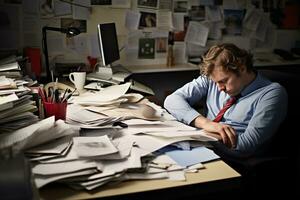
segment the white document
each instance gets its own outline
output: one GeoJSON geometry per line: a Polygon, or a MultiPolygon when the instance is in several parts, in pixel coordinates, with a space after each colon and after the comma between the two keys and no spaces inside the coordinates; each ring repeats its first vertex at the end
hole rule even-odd
{"type": "Polygon", "coordinates": [[[0,72],[4,71],[15,70],[21,70],[20,66],[19,66],[18,62],[14,62],[12,63],[4,64],[0,65],[0,72]]]}
{"type": "Polygon", "coordinates": [[[17,95],[14,93],[4,96],[0,96],[0,111],[5,110],[3,109],[11,108],[13,105],[12,101],[18,100],[19,99],[17,95]]]}
{"type": "Polygon", "coordinates": [[[132,11],[133,10],[129,10],[126,12],[125,21],[125,27],[129,30],[137,30],[138,28],[141,15],[140,12],[132,11]]]}
{"type": "Polygon", "coordinates": [[[72,135],[76,133],[71,127],[62,120],[57,120],[52,126],[48,127],[40,127],[36,133],[32,138],[22,145],[17,146],[16,148],[26,149],[42,144],[61,137],[69,135],[72,135]]]}
{"type": "Polygon", "coordinates": [[[105,155],[115,153],[119,151],[115,147],[110,140],[106,134],[105,136],[95,137],[74,137],[73,139],[74,145],[74,149],[79,157],[93,157],[105,155]]]}
{"type": "Polygon", "coordinates": [[[107,170],[111,171],[111,170],[117,173],[125,171],[128,169],[140,168],[142,167],[140,151],[139,150],[137,147],[133,147],[131,151],[131,152],[130,156],[124,159],[120,160],[102,160],[97,163],[98,167],[100,164],[100,169],[104,167],[103,172],[106,172],[107,170]]]}
{"type": "Polygon", "coordinates": [[[58,163],[42,164],[38,164],[33,167],[32,166],[32,171],[34,174],[47,175],[52,175],[69,173],[78,171],[86,169],[89,169],[96,168],[96,163],[91,161],[79,160],[75,160],[77,161],[73,161],[58,163]]]}
{"type": "Polygon", "coordinates": [[[168,132],[185,131],[189,131],[196,130],[196,128],[189,126],[177,121],[165,121],[164,123],[158,124],[146,124],[138,125],[140,124],[133,125],[133,124],[128,126],[128,129],[123,130],[124,133],[131,134],[143,133],[158,132],[168,132]]]}
{"type": "Polygon", "coordinates": [[[133,146],[134,142],[131,137],[123,136],[124,137],[119,137],[115,139],[112,141],[115,146],[118,150],[118,152],[112,154],[101,156],[101,159],[104,160],[104,159],[108,160],[119,159],[123,159],[129,156],[130,156],[131,150],[133,146]]]}
{"type": "Polygon", "coordinates": [[[69,106],[68,107],[67,114],[67,118],[73,121],[84,124],[88,124],[99,120],[105,119],[108,117],[106,116],[98,113],[92,112],[83,107],[79,105],[73,104],[69,106]]]}
{"type": "Polygon", "coordinates": [[[28,139],[37,132],[38,129],[43,127],[44,128],[48,129],[54,125],[54,116],[49,118],[48,118],[41,121],[37,123],[30,126],[28,126],[22,129],[20,129],[12,133],[5,135],[0,135],[0,149],[2,149],[10,147],[19,143],[21,143],[28,139]]]}
{"type": "Polygon", "coordinates": [[[37,188],[40,188],[44,186],[49,183],[66,178],[74,177],[78,176],[82,176],[92,174],[98,171],[94,169],[88,169],[86,170],[80,171],[63,174],[51,176],[45,176],[37,174],[34,175],[34,180],[37,188]]]}
{"type": "Polygon", "coordinates": [[[168,30],[173,29],[172,14],[172,12],[168,11],[159,11],[157,14],[157,26],[158,28],[162,28],[168,30]]]}
{"type": "Polygon", "coordinates": [[[85,104],[85,105],[89,102],[93,103],[94,102],[107,102],[111,101],[116,100],[126,93],[129,88],[131,84],[132,83],[127,83],[123,84],[110,86],[102,90],[92,94],[84,95],[81,96],[75,100],[75,103],[81,104],[85,104]]]}
{"type": "Polygon", "coordinates": [[[197,22],[191,21],[189,24],[187,32],[185,38],[185,42],[197,44],[201,46],[205,46],[208,36],[209,31],[208,27],[207,27],[202,24],[197,22]]]}
{"type": "Polygon", "coordinates": [[[217,141],[217,139],[211,136],[206,135],[202,130],[194,130],[190,131],[178,131],[162,132],[156,131],[158,132],[146,132],[145,134],[159,137],[172,138],[179,137],[177,138],[184,137],[190,137],[195,139],[199,141],[205,142],[210,141],[217,141]]]}
{"type": "Polygon", "coordinates": [[[142,155],[140,156],[144,156],[157,150],[168,145],[178,142],[182,141],[193,140],[193,139],[189,137],[171,138],[156,137],[145,135],[133,135],[131,136],[135,142],[136,145],[138,146],[142,153],[141,153],[142,155]]]}
{"type": "Polygon", "coordinates": [[[54,140],[48,143],[41,145],[35,147],[27,150],[26,153],[33,153],[50,154],[61,154],[72,142],[71,136],[65,136],[67,137],[62,137],[54,140]]]}

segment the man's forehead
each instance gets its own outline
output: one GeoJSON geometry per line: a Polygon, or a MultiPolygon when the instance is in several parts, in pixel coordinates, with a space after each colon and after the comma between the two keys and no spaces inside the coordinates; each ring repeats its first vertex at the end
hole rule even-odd
{"type": "Polygon", "coordinates": [[[223,69],[224,68],[220,66],[216,66],[216,68],[215,66],[211,74],[210,75],[211,78],[213,79],[217,79],[219,80],[224,79],[230,76],[233,73],[230,73],[230,72],[223,69]]]}

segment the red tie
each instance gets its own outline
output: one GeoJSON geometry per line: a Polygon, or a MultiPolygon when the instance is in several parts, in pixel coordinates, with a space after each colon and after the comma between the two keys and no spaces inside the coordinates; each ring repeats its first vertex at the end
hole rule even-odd
{"type": "Polygon", "coordinates": [[[217,122],[221,121],[222,118],[224,114],[227,110],[229,108],[235,103],[238,98],[239,97],[233,96],[235,97],[232,97],[228,100],[224,106],[219,112],[215,119],[212,121],[217,122]]]}

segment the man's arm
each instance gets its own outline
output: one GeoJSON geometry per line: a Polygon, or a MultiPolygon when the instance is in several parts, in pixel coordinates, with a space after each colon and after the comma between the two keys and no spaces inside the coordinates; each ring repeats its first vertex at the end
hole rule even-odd
{"type": "Polygon", "coordinates": [[[194,105],[200,101],[202,99],[206,97],[208,88],[208,79],[200,76],[177,90],[166,98],[164,102],[164,108],[166,108],[177,120],[185,123],[186,124],[190,124],[196,117],[200,115],[200,113],[192,107],[194,105]]]}
{"type": "Polygon", "coordinates": [[[240,134],[237,139],[237,150],[242,152],[251,153],[258,149],[258,148],[263,146],[267,141],[271,139],[276,132],[281,123],[285,119],[287,112],[287,94],[284,88],[278,85],[267,92],[268,93],[263,94],[256,106],[252,117],[248,124],[248,125],[244,133],[240,134]]]}
{"type": "Polygon", "coordinates": [[[232,148],[236,147],[237,138],[236,135],[235,130],[230,126],[229,125],[220,123],[214,122],[200,115],[192,121],[191,125],[192,125],[198,128],[202,128],[207,134],[216,138],[221,141],[227,146],[230,148],[232,148]]]}

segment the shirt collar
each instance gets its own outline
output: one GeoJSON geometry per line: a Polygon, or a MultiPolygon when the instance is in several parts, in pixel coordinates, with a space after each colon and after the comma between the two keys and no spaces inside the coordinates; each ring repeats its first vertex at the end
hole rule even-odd
{"type": "Polygon", "coordinates": [[[241,91],[241,96],[244,96],[254,91],[271,83],[268,79],[265,78],[258,72],[255,79],[247,86],[241,91]]]}

